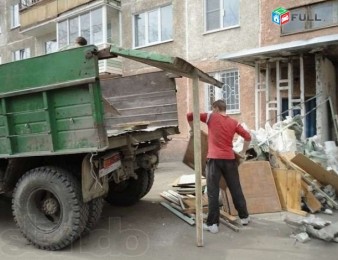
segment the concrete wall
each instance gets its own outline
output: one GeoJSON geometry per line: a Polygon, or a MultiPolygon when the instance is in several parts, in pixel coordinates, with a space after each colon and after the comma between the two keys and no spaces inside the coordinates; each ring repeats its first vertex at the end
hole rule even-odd
{"type": "Polygon", "coordinates": [[[45,1],[45,3],[42,3],[36,4],[21,11],[21,25],[22,29],[24,29],[38,24],[52,19],[57,17],[58,13],[58,9],[57,0],[53,0],[55,1],[45,1]]]}
{"type": "MultiPolygon", "coordinates": [[[[217,57],[224,53],[259,47],[259,40],[260,20],[257,18],[259,13],[259,1],[241,0],[240,11],[240,26],[235,28],[222,30],[210,33],[205,33],[205,27],[204,0],[124,0],[122,3],[123,47],[128,48],[133,48],[133,29],[132,24],[133,14],[144,12],[169,3],[173,4],[173,41],[165,43],[142,48],[143,50],[182,57],[201,69],[208,73],[220,72],[229,69],[239,69],[240,81],[240,106],[241,112],[233,116],[241,122],[245,122],[250,127],[254,127],[254,100],[252,94],[254,90],[254,72],[253,68],[235,63],[220,61],[217,57]]],[[[161,151],[162,160],[176,160],[183,157],[184,149],[187,142],[189,127],[186,120],[186,113],[192,110],[192,93],[191,80],[184,78],[177,80],[177,95],[180,135],[176,135],[173,140],[168,144],[167,148],[161,151]]],[[[123,73],[127,75],[156,70],[139,63],[124,61],[123,73]]],[[[200,99],[201,111],[204,111],[206,104],[206,84],[200,83],[200,99]]],[[[203,130],[208,130],[203,125],[203,130]]]]}
{"type": "Polygon", "coordinates": [[[1,1],[0,6],[0,12],[2,24],[2,32],[0,35],[0,55],[2,58],[2,63],[11,62],[12,60],[12,52],[19,49],[30,48],[31,56],[35,56],[35,49],[34,38],[26,36],[20,33],[20,29],[19,27],[11,29],[11,18],[10,9],[12,4],[18,3],[18,1],[12,1],[6,0],[8,1],[1,1]]]}
{"type": "Polygon", "coordinates": [[[330,108],[328,104],[325,100],[329,97],[331,97],[333,106],[334,108],[336,105],[336,75],[335,68],[331,61],[319,54],[316,57],[316,76],[317,94],[323,93],[317,99],[317,107],[320,103],[320,105],[316,112],[317,118],[317,134],[322,142],[330,140],[334,140],[335,136],[331,131],[331,129],[328,122],[332,120],[329,117],[329,110],[330,108]]]}
{"type": "MultiPolygon", "coordinates": [[[[185,57],[185,23],[184,10],[185,8],[184,1],[174,0],[125,0],[121,2],[122,18],[122,29],[123,39],[122,46],[125,48],[133,48],[133,15],[147,11],[172,3],[173,7],[173,41],[142,48],[142,50],[175,56],[185,57]]],[[[124,66],[124,75],[130,75],[155,70],[154,68],[150,68],[141,63],[137,63],[126,60],[123,62],[124,66]]]]}

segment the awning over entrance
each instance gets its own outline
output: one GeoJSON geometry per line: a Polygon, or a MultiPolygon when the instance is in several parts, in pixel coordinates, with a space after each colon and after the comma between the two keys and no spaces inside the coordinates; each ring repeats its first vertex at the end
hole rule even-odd
{"type": "Polygon", "coordinates": [[[331,35],[318,37],[307,40],[301,40],[267,46],[245,50],[240,51],[235,53],[227,54],[221,54],[218,59],[231,61],[253,66],[255,66],[255,62],[261,60],[266,60],[276,58],[287,57],[304,53],[309,53],[324,52],[324,54],[334,62],[338,62],[338,34],[334,34],[336,35],[331,35]]]}

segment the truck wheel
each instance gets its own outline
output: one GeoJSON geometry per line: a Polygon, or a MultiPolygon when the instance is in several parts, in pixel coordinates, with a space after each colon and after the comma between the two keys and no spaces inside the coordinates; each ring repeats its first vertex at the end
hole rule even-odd
{"type": "Polygon", "coordinates": [[[101,198],[98,198],[94,199],[88,203],[88,212],[89,210],[88,216],[88,220],[82,235],[83,236],[87,235],[97,224],[99,220],[100,219],[104,204],[104,200],[101,198]]]}
{"type": "Polygon", "coordinates": [[[123,181],[117,184],[112,181],[109,184],[109,191],[106,200],[109,203],[116,206],[129,206],[134,204],[139,201],[142,195],[148,186],[148,175],[146,171],[137,169],[136,172],[138,176],[138,179],[131,178],[125,181],[123,181]]]}
{"type": "Polygon", "coordinates": [[[69,245],[78,238],[84,229],[88,219],[88,205],[83,203],[80,184],[78,180],[68,172],[62,169],[55,167],[40,167],[29,171],[19,180],[14,191],[12,208],[15,221],[23,234],[33,245],[41,249],[50,250],[56,250],[61,249],[69,245]]]}
{"type": "Polygon", "coordinates": [[[143,169],[146,173],[148,176],[148,182],[146,187],[142,194],[141,193],[140,199],[146,195],[151,189],[153,185],[154,181],[154,170],[145,170],[143,169]]]}

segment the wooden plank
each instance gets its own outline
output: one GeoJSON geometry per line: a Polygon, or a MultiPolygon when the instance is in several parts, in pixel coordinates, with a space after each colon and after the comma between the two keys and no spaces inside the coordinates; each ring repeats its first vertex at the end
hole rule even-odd
{"type": "Polygon", "coordinates": [[[183,196],[182,196],[176,192],[171,190],[168,190],[168,193],[172,195],[176,198],[178,199],[179,204],[184,211],[186,208],[184,204],[182,198],[183,200],[183,196]]]}
{"type": "MultiPolygon", "coordinates": [[[[195,209],[196,197],[189,197],[185,198],[182,198],[184,204],[188,206],[186,207],[189,209],[195,209]]],[[[202,197],[202,206],[206,206],[208,205],[208,201],[206,196],[204,194],[202,197]]]]}
{"type": "MultiPolygon", "coordinates": [[[[251,162],[247,161],[240,164],[239,169],[240,180],[243,192],[246,199],[247,207],[250,214],[279,212],[281,210],[281,206],[276,187],[269,162],[265,161],[255,161],[251,162]]],[[[231,196],[229,191],[227,191],[227,195],[229,203],[229,213],[232,215],[237,215],[237,211],[236,211],[232,202],[231,196]]]]}
{"type": "Polygon", "coordinates": [[[293,213],[304,217],[307,216],[308,213],[304,211],[300,210],[293,209],[289,208],[287,208],[287,211],[293,213]]]}
{"type": "MultiPolygon", "coordinates": [[[[190,167],[190,168],[194,169],[194,148],[193,137],[190,137],[186,151],[183,159],[183,163],[190,167]]],[[[207,156],[208,145],[207,140],[208,136],[207,135],[204,131],[201,131],[201,149],[200,151],[202,159],[202,175],[205,176],[205,171],[207,156]]]]}
{"type": "Polygon", "coordinates": [[[270,153],[269,160],[270,164],[273,169],[275,168],[280,169],[287,169],[287,165],[282,161],[280,157],[279,157],[277,152],[271,149],[270,148],[269,155],[270,153]]]}
{"type": "Polygon", "coordinates": [[[291,163],[292,162],[301,168],[306,172],[312,176],[321,183],[325,185],[332,185],[335,189],[338,194],[338,174],[326,170],[318,164],[314,162],[313,161],[302,154],[298,154],[293,158],[291,159],[291,163]]]}
{"type": "Polygon", "coordinates": [[[287,201],[286,205],[288,209],[289,208],[296,210],[301,210],[301,176],[297,171],[293,170],[288,170],[287,173],[287,201]]]}
{"type": "Polygon", "coordinates": [[[224,218],[230,222],[236,222],[237,220],[238,219],[234,216],[233,216],[226,212],[222,210],[220,210],[220,216],[224,218]]]}
{"type": "Polygon", "coordinates": [[[312,181],[314,180],[305,175],[308,175],[307,172],[291,161],[283,157],[281,158],[292,168],[297,171],[301,173],[302,178],[306,183],[310,185],[318,192],[329,201],[330,201],[333,206],[337,209],[338,209],[338,204],[335,200],[330,197],[323,191],[321,189],[316,182],[312,181]]]}
{"type": "Polygon", "coordinates": [[[220,219],[220,223],[224,224],[225,225],[231,229],[236,232],[239,232],[239,228],[234,225],[228,221],[223,219],[220,219]]]}
{"type": "Polygon", "coordinates": [[[273,174],[275,181],[276,186],[280,201],[282,209],[285,210],[286,210],[287,206],[287,170],[285,169],[279,169],[275,168],[277,169],[272,169],[273,174]]]}
{"type": "Polygon", "coordinates": [[[322,205],[319,201],[314,195],[308,188],[309,187],[305,181],[303,179],[302,181],[302,185],[304,196],[304,202],[311,212],[312,213],[320,212],[322,207],[322,205]]]}
{"type": "Polygon", "coordinates": [[[202,167],[202,161],[203,161],[201,153],[201,128],[200,119],[199,112],[200,114],[199,95],[199,79],[197,73],[196,68],[194,74],[192,83],[193,95],[193,110],[194,118],[193,122],[194,140],[194,165],[196,178],[195,176],[196,183],[195,184],[196,192],[195,190],[196,202],[196,242],[197,246],[203,246],[204,242],[203,241],[203,220],[202,197],[202,187],[201,180],[203,168],[202,167]]]}
{"type": "Polygon", "coordinates": [[[190,225],[195,225],[195,221],[191,218],[186,216],[186,215],[183,214],[179,211],[175,209],[165,202],[161,202],[160,204],[166,208],[174,214],[186,222],[190,225]]]}
{"type": "Polygon", "coordinates": [[[178,200],[175,199],[169,196],[167,196],[169,195],[163,192],[159,194],[161,195],[160,196],[169,201],[170,202],[175,203],[175,204],[180,206],[178,200]]]}
{"type": "Polygon", "coordinates": [[[289,208],[296,210],[301,210],[301,177],[300,173],[294,170],[278,169],[273,169],[273,173],[277,189],[281,203],[283,209],[285,210],[289,208]]]}

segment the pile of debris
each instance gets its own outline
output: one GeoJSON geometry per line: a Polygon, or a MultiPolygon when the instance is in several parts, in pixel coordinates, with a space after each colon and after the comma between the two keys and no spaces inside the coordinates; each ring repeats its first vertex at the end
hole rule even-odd
{"type": "MultiPolygon", "coordinates": [[[[256,161],[264,160],[270,162],[279,197],[282,205],[282,209],[294,212],[300,215],[306,215],[306,212],[314,213],[321,212],[332,214],[334,209],[338,209],[338,204],[335,200],[338,192],[338,149],[333,141],[329,141],[325,142],[324,146],[319,143],[317,136],[304,140],[301,138],[303,130],[303,126],[300,114],[292,118],[288,117],[284,121],[276,123],[272,127],[267,123],[264,129],[262,128],[256,131],[249,130],[252,136],[252,141],[249,149],[247,153],[247,160],[256,161]]],[[[243,144],[243,138],[238,138],[234,145],[234,151],[241,151],[243,144]]]]}
{"type": "MultiPolygon", "coordinates": [[[[191,175],[183,175],[176,180],[172,185],[176,190],[164,191],[159,195],[168,201],[166,202],[161,202],[161,205],[186,222],[191,225],[195,225],[196,204],[195,189],[195,175],[193,174],[191,175]]],[[[223,208],[223,204],[221,201],[220,206],[220,215],[221,217],[220,222],[229,227],[238,233],[239,229],[236,225],[237,223],[237,218],[227,213],[223,208]]],[[[203,192],[202,197],[203,217],[205,221],[207,214],[208,209],[208,198],[206,192],[206,181],[203,176],[201,181],[202,185],[202,190],[203,192]]],[[[222,202],[224,197],[224,193],[222,193],[222,202]]]]}
{"type": "Polygon", "coordinates": [[[310,240],[310,236],[316,238],[326,241],[331,242],[338,242],[338,222],[333,224],[329,221],[327,221],[313,215],[305,218],[303,217],[290,216],[286,216],[284,220],[293,230],[291,237],[302,243],[306,242],[310,240]]]}
{"type": "MultiPolygon", "coordinates": [[[[333,214],[338,207],[336,196],[338,192],[338,149],[333,141],[327,142],[321,147],[316,137],[310,138],[305,141],[300,138],[303,132],[302,121],[299,115],[271,126],[267,124],[265,128],[257,131],[250,131],[252,138],[250,148],[247,152],[245,160],[239,161],[239,172],[241,184],[246,200],[249,214],[280,212],[282,210],[296,214],[303,218],[300,225],[305,225],[307,233],[297,236],[304,238],[308,235],[322,238],[327,229],[336,228],[337,224],[326,223],[323,227],[308,224],[306,216],[319,212],[333,214]]],[[[195,203],[194,192],[194,176],[187,181],[188,176],[183,176],[182,181],[178,181],[173,185],[178,191],[167,191],[160,195],[170,202],[161,204],[176,214],[180,214],[188,223],[194,224],[195,203]]],[[[221,215],[225,223],[234,230],[239,230],[236,224],[236,219],[237,212],[234,207],[230,193],[223,178],[221,178],[220,186],[222,193],[222,202],[221,215]]],[[[191,137],[183,161],[188,166],[194,169],[194,149],[193,140],[191,137]]],[[[202,158],[206,158],[207,150],[207,133],[201,132],[201,152],[202,158]]],[[[238,153],[242,150],[244,139],[238,138],[234,144],[234,151],[238,153]]],[[[204,193],[203,209],[206,213],[207,201],[204,193]]],[[[332,232],[331,241],[336,241],[336,232],[332,232]]],[[[202,169],[205,170],[205,162],[202,161],[202,169]]]]}
{"type": "Polygon", "coordinates": [[[333,214],[333,209],[338,209],[338,204],[336,200],[336,192],[338,192],[338,175],[334,172],[326,170],[321,166],[302,154],[288,153],[271,153],[270,161],[277,189],[283,209],[305,216],[308,212],[312,213],[321,212],[328,214],[333,214]]]}

